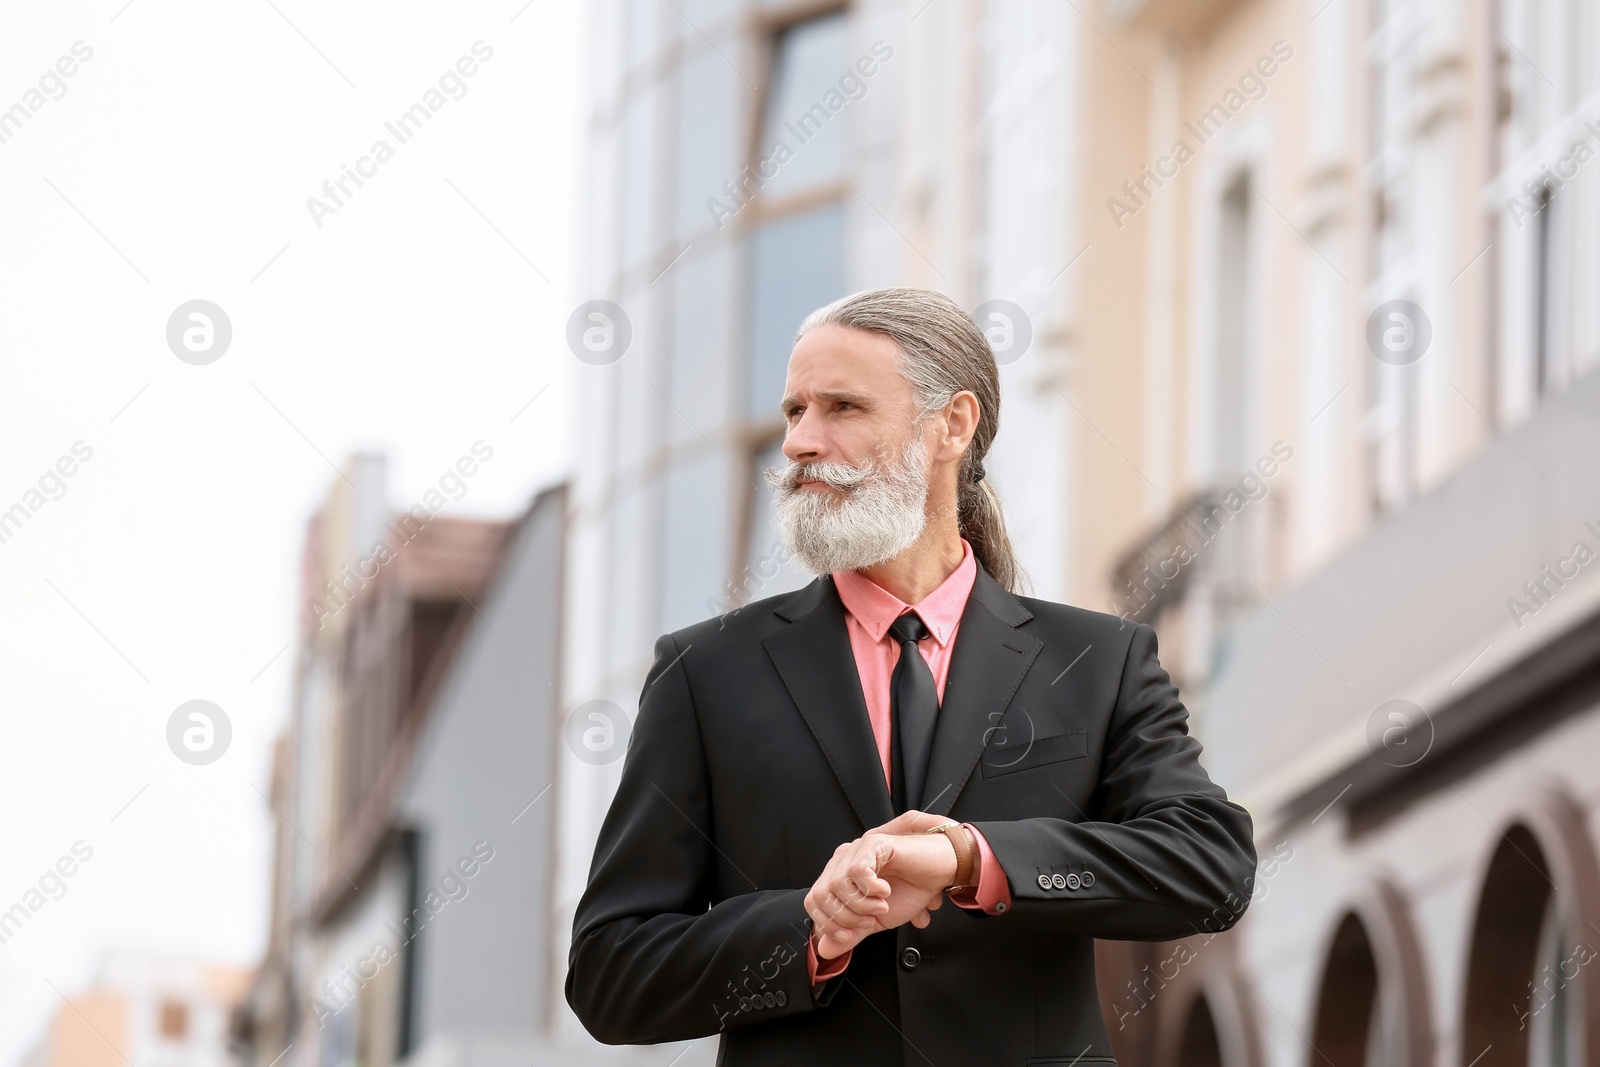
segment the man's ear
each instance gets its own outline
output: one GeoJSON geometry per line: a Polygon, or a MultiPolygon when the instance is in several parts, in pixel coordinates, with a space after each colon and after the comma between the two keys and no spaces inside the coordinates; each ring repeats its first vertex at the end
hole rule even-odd
{"type": "Polygon", "coordinates": [[[953,396],[943,412],[943,431],[940,452],[951,450],[953,454],[952,458],[958,458],[965,450],[975,435],[981,411],[977,396],[969,390],[961,390],[953,396]]]}

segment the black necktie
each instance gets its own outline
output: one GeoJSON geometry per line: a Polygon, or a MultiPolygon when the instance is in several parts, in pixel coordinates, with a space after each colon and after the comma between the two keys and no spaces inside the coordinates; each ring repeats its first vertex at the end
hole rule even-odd
{"type": "Polygon", "coordinates": [[[892,782],[891,797],[896,814],[920,805],[939,707],[937,690],[933,674],[917,647],[917,642],[930,633],[914,610],[898,616],[889,629],[901,645],[901,652],[891,677],[892,782]]]}

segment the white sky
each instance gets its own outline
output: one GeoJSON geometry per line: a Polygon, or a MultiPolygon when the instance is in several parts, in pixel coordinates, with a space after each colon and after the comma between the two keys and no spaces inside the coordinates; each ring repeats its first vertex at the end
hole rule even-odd
{"type": "Polygon", "coordinates": [[[80,439],[94,454],[0,552],[0,911],[16,903],[80,839],[94,854],[0,951],[0,1067],[17,1062],[65,994],[84,988],[107,949],[146,947],[253,965],[263,947],[268,881],[267,775],[270,744],[286,716],[299,551],[306,521],[351,450],[387,452],[392,501],[409,505],[480,438],[496,450],[449,513],[510,518],[564,468],[573,360],[563,343],[567,313],[583,298],[570,284],[577,215],[580,4],[514,0],[455,5],[164,0],[26,0],[0,8],[0,109],[10,108],[81,39],[94,53],[0,150],[0,512],[17,502],[80,439]],[[221,705],[234,725],[230,751],[209,767],[183,764],[166,748],[166,720],[179,704],[198,697],[221,705]],[[210,366],[184,364],[166,347],[166,321],[179,304],[199,297],[220,304],[233,323],[232,347],[210,366]],[[383,130],[480,39],[494,54],[407,144],[383,130]],[[382,136],[396,152],[319,230],[305,203],[382,136]],[[550,387],[512,424],[511,417],[548,382],[550,387]]]}

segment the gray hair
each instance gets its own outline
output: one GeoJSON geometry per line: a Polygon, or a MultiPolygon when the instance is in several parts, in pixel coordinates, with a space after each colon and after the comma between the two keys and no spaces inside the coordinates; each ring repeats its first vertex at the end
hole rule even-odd
{"type": "Polygon", "coordinates": [[[977,427],[958,468],[957,509],[960,534],[969,541],[980,564],[1003,588],[1018,593],[1022,572],[1006,530],[1000,501],[991,483],[983,476],[982,463],[999,429],[1000,387],[997,363],[989,343],[973,318],[950,298],[935,291],[904,286],[856,292],[809,313],[797,332],[795,341],[817,326],[831,324],[871,331],[887,336],[896,344],[898,372],[912,385],[919,420],[943,409],[958,391],[970,390],[978,399],[980,413],[977,427]]]}

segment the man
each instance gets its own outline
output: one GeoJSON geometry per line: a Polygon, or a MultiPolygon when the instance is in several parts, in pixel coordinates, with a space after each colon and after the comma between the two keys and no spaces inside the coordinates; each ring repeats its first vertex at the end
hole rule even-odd
{"type": "Polygon", "coordinates": [[[719,1064],[1109,1064],[1114,1061],[1096,995],[1092,939],[1167,940],[1231,927],[1248,903],[1256,861],[1250,816],[1209,779],[1149,626],[1014,593],[1020,576],[982,460],[998,431],[999,381],[994,356],[972,318],[942,294],[890,288],[851,295],[808,316],[792,348],[783,403],[786,467],[771,473],[784,541],[796,559],[820,576],[805,587],[659,638],[617,792],[599,835],[588,886],[577,908],[565,994],[589,1032],[605,1043],[655,1043],[721,1033],[719,1064]]]}

